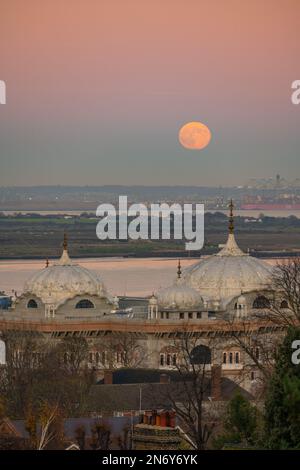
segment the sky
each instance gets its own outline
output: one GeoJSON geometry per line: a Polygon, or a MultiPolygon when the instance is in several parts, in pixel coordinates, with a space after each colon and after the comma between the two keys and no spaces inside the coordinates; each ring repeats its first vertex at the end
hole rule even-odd
{"type": "Polygon", "coordinates": [[[6,82],[7,103],[0,106],[0,185],[101,185],[105,184],[144,185],[188,185],[211,186],[244,184],[249,178],[274,176],[278,173],[289,179],[300,177],[300,107],[291,103],[291,83],[300,78],[300,0],[0,0],[0,79],[6,82]],[[178,142],[178,131],[187,121],[201,121],[211,129],[212,139],[207,149],[199,151],[185,149],[178,142]]]}

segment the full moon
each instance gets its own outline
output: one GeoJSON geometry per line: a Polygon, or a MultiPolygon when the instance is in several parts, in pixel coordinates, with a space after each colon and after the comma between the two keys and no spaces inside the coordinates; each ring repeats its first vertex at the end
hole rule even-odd
{"type": "Polygon", "coordinates": [[[200,122],[189,122],[182,127],[179,132],[179,140],[182,146],[188,149],[193,150],[200,150],[205,148],[209,143],[211,139],[211,133],[208,127],[204,124],[200,122]]]}

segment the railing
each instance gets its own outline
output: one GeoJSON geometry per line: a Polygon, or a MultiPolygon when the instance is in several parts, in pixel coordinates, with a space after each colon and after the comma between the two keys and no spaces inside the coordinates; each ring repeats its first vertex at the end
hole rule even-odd
{"type": "Polygon", "coordinates": [[[88,318],[79,319],[75,318],[71,320],[62,317],[46,318],[29,317],[26,315],[15,315],[11,313],[4,315],[0,313],[0,330],[13,329],[42,331],[46,332],[87,331],[121,331],[160,334],[170,334],[187,331],[190,333],[201,334],[207,332],[207,334],[213,334],[226,331],[230,332],[235,331],[240,331],[248,334],[254,331],[272,328],[274,330],[283,330],[282,324],[278,326],[271,324],[269,320],[249,321],[246,325],[245,321],[231,323],[222,319],[217,319],[213,321],[208,319],[202,320],[191,319],[186,321],[180,320],[169,320],[138,318],[114,318],[111,316],[103,316],[94,319],[88,318]]]}
{"type": "Polygon", "coordinates": [[[236,364],[237,363],[231,364],[227,363],[225,364],[226,363],[222,364],[222,369],[227,370],[239,370],[243,369],[244,366],[241,364],[240,363],[236,364]]]}

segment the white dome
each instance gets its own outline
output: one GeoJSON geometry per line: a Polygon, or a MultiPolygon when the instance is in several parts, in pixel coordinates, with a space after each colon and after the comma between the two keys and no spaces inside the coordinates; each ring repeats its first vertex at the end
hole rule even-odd
{"type": "Polygon", "coordinates": [[[199,307],[200,305],[203,306],[203,301],[201,296],[196,290],[189,286],[184,282],[182,278],[178,278],[172,286],[159,290],[156,295],[158,302],[159,306],[163,308],[178,309],[186,309],[199,307]]]}
{"type": "Polygon", "coordinates": [[[205,299],[222,301],[249,291],[269,289],[270,286],[272,267],[260,260],[242,252],[236,243],[233,233],[230,233],[225,247],[218,253],[200,261],[194,265],[186,269],[183,274],[185,281],[192,287],[202,294],[205,299]]]}
{"type": "Polygon", "coordinates": [[[68,255],[67,249],[65,248],[61,257],[58,262],[41,270],[33,275],[25,284],[24,289],[24,294],[28,293],[33,294],[41,299],[45,303],[50,303],[57,306],[65,301],[78,295],[95,295],[109,299],[104,285],[96,274],[83,267],[82,267],[71,261],[68,255]]]}

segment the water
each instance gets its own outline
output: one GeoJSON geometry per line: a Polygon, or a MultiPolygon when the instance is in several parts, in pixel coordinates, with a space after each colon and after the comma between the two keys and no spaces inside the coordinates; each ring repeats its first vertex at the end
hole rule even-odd
{"type": "MultiPolygon", "coordinates": [[[[111,258],[92,258],[90,259],[79,259],[75,262],[97,273],[104,282],[111,294],[116,295],[128,295],[139,296],[150,295],[159,288],[169,285],[173,281],[176,276],[177,266],[177,259],[171,259],[157,258],[135,259],[111,258]]],[[[11,260],[7,261],[0,261],[0,291],[3,290],[10,295],[13,289],[19,294],[23,289],[24,283],[32,274],[45,267],[45,261],[37,260],[11,260]]],[[[191,264],[195,263],[196,259],[188,259],[181,262],[183,268],[191,264]]]]}
{"type": "MultiPolygon", "coordinates": [[[[112,295],[124,295],[141,296],[150,295],[155,291],[161,287],[165,287],[171,284],[176,277],[177,267],[177,259],[155,258],[143,258],[135,259],[113,258],[92,258],[90,259],[79,259],[75,262],[97,273],[104,282],[106,286],[112,295]]],[[[0,291],[4,290],[7,294],[11,294],[13,289],[19,294],[22,292],[24,283],[32,274],[45,267],[45,261],[37,260],[11,260],[7,261],[0,261],[0,291]]],[[[198,258],[190,258],[181,260],[182,269],[196,262],[198,258]]],[[[277,259],[265,260],[272,264],[277,264],[277,259]]]]}

